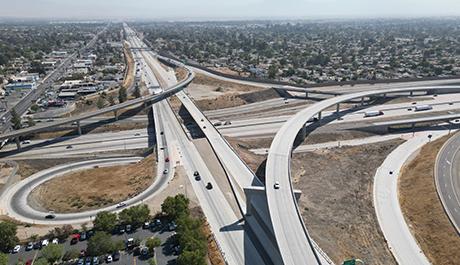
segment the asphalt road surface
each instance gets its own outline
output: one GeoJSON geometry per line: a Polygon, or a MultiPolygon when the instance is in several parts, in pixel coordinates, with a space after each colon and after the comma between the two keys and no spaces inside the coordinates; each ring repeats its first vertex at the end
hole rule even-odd
{"type": "Polygon", "coordinates": [[[435,172],[436,185],[438,194],[441,199],[444,208],[450,220],[460,235],[460,133],[457,133],[444,144],[437,157],[435,172]]]}

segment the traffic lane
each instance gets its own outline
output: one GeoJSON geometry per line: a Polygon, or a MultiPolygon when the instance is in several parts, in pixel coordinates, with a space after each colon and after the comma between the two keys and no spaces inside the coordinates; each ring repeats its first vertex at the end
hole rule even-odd
{"type": "MultiPolygon", "coordinates": [[[[158,264],[167,264],[178,257],[169,251],[172,248],[170,244],[167,244],[168,239],[176,233],[173,231],[162,230],[158,231],[152,231],[148,229],[143,229],[139,228],[131,233],[127,233],[112,235],[112,240],[115,241],[121,240],[125,241],[129,238],[138,238],[144,243],[147,238],[155,236],[161,239],[162,245],[156,250],[158,262],[158,264]]],[[[26,251],[24,246],[22,244],[19,253],[9,254],[9,264],[16,264],[20,261],[24,262],[35,259],[33,257],[40,257],[40,250],[36,250],[26,251]]],[[[79,241],[76,244],[70,245],[70,238],[61,244],[63,247],[64,253],[70,250],[75,250],[79,252],[87,249],[87,240],[79,241]]],[[[122,253],[119,261],[112,262],[114,264],[132,264],[133,259],[134,257],[132,253],[122,253]],[[129,263],[124,262],[129,261],[129,263]]],[[[146,260],[142,258],[137,258],[138,264],[148,264],[148,259],[146,260]]]]}

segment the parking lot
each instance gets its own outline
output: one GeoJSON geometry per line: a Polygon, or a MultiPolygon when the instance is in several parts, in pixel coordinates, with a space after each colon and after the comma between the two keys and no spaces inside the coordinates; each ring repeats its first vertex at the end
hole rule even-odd
{"type": "MultiPolygon", "coordinates": [[[[130,233],[127,233],[112,235],[112,240],[116,241],[121,240],[125,241],[129,238],[136,238],[141,240],[141,245],[144,244],[146,239],[154,236],[161,239],[162,245],[155,249],[155,253],[158,265],[168,265],[175,264],[175,260],[177,257],[172,250],[173,246],[167,240],[176,233],[167,229],[162,229],[158,231],[154,231],[140,228],[130,233]]],[[[40,250],[33,249],[35,250],[26,251],[26,246],[22,245],[21,246],[20,252],[9,255],[9,264],[17,264],[21,262],[25,263],[40,257],[40,250]]],[[[131,251],[122,251],[120,254],[120,260],[111,262],[111,264],[127,265],[134,264],[147,265],[149,258],[145,258],[131,251]]],[[[64,253],[70,250],[76,250],[79,252],[82,250],[86,250],[87,244],[87,240],[84,240],[72,245],[70,243],[70,239],[69,239],[62,243],[64,249],[64,253]]],[[[107,263],[101,256],[99,263],[107,263]]],[[[72,263],[64,263],[67,264],[76,264],[76,261],[72,263]]]]}

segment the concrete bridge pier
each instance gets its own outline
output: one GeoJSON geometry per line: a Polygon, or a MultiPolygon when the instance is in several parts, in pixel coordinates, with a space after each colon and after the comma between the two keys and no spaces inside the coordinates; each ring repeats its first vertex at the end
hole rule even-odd
{"type": "Polygon", "coordinates": [[[322,112],[319,112],[318,115],[318,120],[319,122],[322,118],[322,112]]]}
{"type": "Polygon", "coordinates": [[[116,110],[114,110],[114,115],[115,121],[118,121],[118,111],[116,110]]]}
{"type": "Polygon", "coordinates": [[[340,111],[340,103],[337,103],[336,108],[336,113],[337,115],[340,111]]]}
{"type": "Polygon", "coordinates": [[[305,92],[305,98],[308,99],[309,97],[309,92],[305,92]]]}
{"type": "Polygon", "coordinates": [[[82,133],[80,121],[77,121],[77,129],[78,135],[82,135],[82,133]]]}
{"type": "Polygon", "coordinates": [[[364,104],[365,97],[361,97],[361,101],[360,105],[363,106],[364,104]]]}
{"type": "Polygon", "coordinates": [[[19,137],[15,137],[15,141],[17,148],[17,150],[20,150],[21,149],[21,145],[19,137]]]}

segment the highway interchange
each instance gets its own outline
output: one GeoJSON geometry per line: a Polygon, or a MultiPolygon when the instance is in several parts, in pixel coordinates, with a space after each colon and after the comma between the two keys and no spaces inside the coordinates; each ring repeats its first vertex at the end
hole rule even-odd
{"type": "MultiPolygon", "coordinates": [[[[287,99],[274,99],[233,108],[201,112],[186,92],[182,91],[194,78],[193,71],[230,81],[191,67],[188,77],[178,83],[173,70],[160,66],[158,59],[184,67],[181,63],[162,58],[151,51],[131,28],[125,25],[125,29],[143,79],[151,86],[160,86],[162,91],[150,89],[150,95],[90,113],[39,124],[33,127],[1,134],[0,139],[10,139],[51,128],[75,123],[79,126],[86,124],[104,122],[103,114],[146,103],[151,105],[155,127],[117,132],[98,133],[53,139],[35,140],[22,144],[22,150],[16,152],[12,146],[7,146],[0,154],[2,159],[34,159],[42,157],[75,157],[108,152],[145,149],[149,147],[152,137],[156,143],[158,158],[157,178],[154,184],[139,195],[126,202],[130,205],[139,203],[163,190],[173,176],[177,165],[184,167],[191,184],[228,264],[328,264],[333,263],[310,237],[297,205],[297,193],[291,183],[290,161],[292,152],[306,151],[335,146],[336,142],[294,148],[294,142],[301,131],[306,137],[305,127],[311,124],[322,123],[322,119],[328,119],[327,125],[358,124],[364,126],[393,121],[406,117],[399,123],[410,124],[418,122],[427,115],[435,121],[444,122],[459,118],[455,112],[460,104],[460,94],[436,94],[441,90],[445,93],[458,93],[460,86],[440,86],[458,83],[458,80],[427,81],[414,83],[390,84],[342,88],[343,95],[327,96],[321,101],[313,103],[299,97],[287,99]],[[228,181],[234,195],[234,202],[230,201],[217,184],[209,191],[202,183],[217,183],[194,143],[190,133],[177,117],[166,97],[177,96],[196,124],[195,129],[202,131],[227,175],[228,181]],[[268,154],[265,176],[265,185],[258,179],[224,137],[262,137],[268,135],[275,136],[270,148],[252,150],[259,154],[268,154]],[[416,104],[430,104],[434,109],[424,112],[421,119],[414,111],[412,101],[379,105],[362,106],[358,100],[371,97],[384,97],[406,95],[413,92],[418,93],[413,98],[416,104]],[[364,113],[373,110],[383,110],[385,116],[363,119],[364,113]],[[231,120],[231,124],[214,126],[215,121],[231,120]],[[195,181],[193,174],[198,170],[202,178],[200,182],[195,181]],[[245,216],[249,208],[253,209],[254,215],[245,216]],[[236,212],[230,205],[236,202],[239,208],[236,212]],[[171,163],[163,163],[166,157],[170,159],[171,163]],[[169,174],[162,174],[166,168],[169,174]]],[[[376,173],[374,192],[377,216],[382,230],[399,264],[429,264],[410,232],[402,215],[397,198],[397,174],[385,179],[387,168],[401,168],[406,160],[427,142],[428,133],[436,138],[448,133],[446,129],[442,133],[428,131],[420,133],[400,147],[398,156],[392,153],[376,173]],[[378,182],[393,181],[388,184],[378,182]],[[389,185],[393,190],[386,190],[389,185]]],[[[87,221],[100,210],[118,211],[115,206],[93,211],[69,214],[57,214],[55,220],[43,220],[45,212],[34,209],[27,202],[28,193],[35,187],[52,178],[57,177],[75,168],[90,168],[96,165],[123,163],[131,163],[140,159],[136,157],[125,158],[120,156],[62,165],[38,173],[10,187],[2,196],[1,206],[14,218],[25,222],[46,224],[79,223],[87,221]]],[[[436,183],[442,202],[452,222],[458,229],[460,221],[460,174],[456,162],[460,157],[460,137],[456,135],[448,141],[439,154],[436,165],[436,183]]],[[[350,140],[343,145],[357,145],[404,137],[392,134],[366,139],[350,140]]],[[[147,116],[134,116],[117,122],[148,122],[147,116]]],[[[231,80],[240,83],[269,87],[274,85],[231,80]]],[[[315,92],[329,93],[336,88],[315,88],[315,92]]],[[[308,91],[288,88],[294,93],[308,91]]]]}

